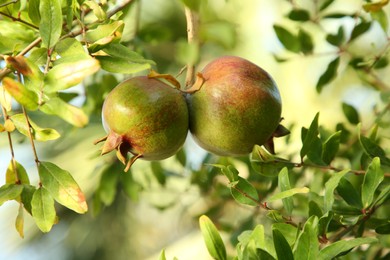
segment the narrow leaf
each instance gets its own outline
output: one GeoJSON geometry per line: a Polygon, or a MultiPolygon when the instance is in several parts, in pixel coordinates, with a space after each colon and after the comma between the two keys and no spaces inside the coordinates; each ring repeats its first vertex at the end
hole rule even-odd
{"type": "Polygon", "coordinates": [[[27,89],[25,86],[18,82],[10,78],[6,77],[3,80],[3,85],[5,89],[18,103],[26,108],[26,109],[31,110],[36,110],[38,107],[38,97],[36,93],[27,89]]]}
{"type": "Polygon", "coordinates": [[[381,161],[382,164],[385,165],[390,166],[390,160],[387,156],[386,158],[386,152],[378,145],[370,139],[364,136],[360,135],[359,136],[360,143],[363,148],[364,152],[371,158],[379,157],[381,161]]]}
{"type": "Polygon", "coordinates": [[[305,136],[302,135],[302,147],[300,153],[301,159],[303,159],[305,155],[306,156],[310,149],[318,134],[318,125],[319,111],[315,116],[305,136]]]}
{"type": "Polygon", "coordinates": [[[349,240],[342,240],[335,242],[324,248],[320,251],[318,259],[323,260],[332,259],[343,253],[347,252],[352,249],[358,246],[365,244],[369,244],[377,242],[377,238],[368,237],[364,237],[366,238],[357,238],[349,240]]]}
{"type": "Polygon", "coordinates": [[[344,41],[345,37],[344,30],[342,26],[340,26],[336,34],[328,34],[326,37],[326,41],[331,44],[335,46],[341,46],[344,41]]]}
{"type": "Polygon", "coordinates": [[[386,223],[386,224],[381,225],[375,228],[375,232],[379,234],[390,234],[390,223],[386,223]]]}
{"type": "Polygon", "coordinates": [[[386,13],[382,8],[381,10],[375,11],[370,13],[373,20],[377,21],[381,26],[384,32],[386,33],[388,30],[389,21],[386,13]]]}
{"type": "Polygon", "coordinates": [[[35,192],[37,190],[35,186],[27,184],[22,185],[24,186],[23,190],[21,194],[21,202],[23,203],[24,209],[26,209],[27,212],[32,215],[32,199],[35,192]]]}
{"type": "Polygon", "coordinates": [[[41,0],[39,6],[40,18],[40,23],[39,27],[40,29],[40,33],[44,46],[48,48],[52,48],[57,42],[61,35],[62,27],[62,19],[61,0],[41,0]]]}
{"type": "Polygon", "coordinates": [[[318,230],[318,216],[311,216],[306,222],[303,229],[300,233],[294,246],[294,259],[317,259],[319,253],[318,230]]]}
{"type": "Polygon", "coordinates": [[[352,31],[351,36],[349,40],[349,42],[350,42],[357,38],[363,34],[370,29],[371,25],[371,22],[362,22],[357,25],[356,25],[352,31]]]}
{"type": "Polygon", "coordinates": [[[372,160],[372,161],[367,170],[363,180],[361,195],[363,207],[365,208],[369,207],[373,200],[375,192],[379,185],[382,181],[384,178],[384,173],[382,169],[381,170],[380,159],[377,157],[372,160]]]}
{"type": "Polygon", "coordinates": [[[303,193],[307,193],[311,190],[310,189],[306,187],[301,187],[303,188],[293,188],[279,193],[275,194],[268,199],[267,202],[271,202],[282,199],[288,198],[296,194],[303,193]]]}
{"type": "Polygon", "coordinates": [[[289,12],[288,17],[291,20],[296,21],[300,21],[302,22],[310,20],[310,14],[307,10],[303,9],[294,9],[289,12]]]}
{"type": "Polygon", "coordinates": [[[24,238],[24,212],[23,205],[21,202],[19,206],[18,214],[15,221],[15,227],[21,238],[24,238]]]}
{"type": "Polygon", "coordinates": [[[325,0],[321,5],[319,9],[321,11],[325,10],[325,9],[331,5],[335,0],[325,0]]]}
{"type": "Polygon", "coordinates": [[[338,151],[340,142],[341,132],[340,130],[332,135],[324,142],[322,152],[322,161],[324,162],[328,165],[332,162],[336,155],[338,151]]]}
{"type": "Polygon", "coordinates": [[[85,197],[78,185],[70,174],[70,173],[60,168],[54,164],[49,162],[40,162],[38,168],[39,174],[42,184],[50,193],[57,202],[74,211],[81,214],[85,213],[88,209],[85,197]]]}
{"type": "Polygon", "coordinates": [[[56,219],[56,213],[54,205],[54,201],[50,193],[44,188],[42,187],[35,191],[33,196],[31,204],[32,204],[32,215],[37,225],[42,232],[49,232],[55,223],[56,219]]]}
{"type": "Polygon", "coordinates": [[[258,194],[255,188],[245,179],[241,177],[238,177],[238,182],[234,185],[231,186],[230,189],[232,195],[235,200],[240,203],[252,206],[258,206],[258,198],[259,200],[258,194]]]}
{"type": "Polygon", "coordinates": [[[200,227],[203,237],[204,240],[209,253],[214,259],[221,260],[226,260],[227,256],[225,246],[221,237],[217,229],[213,223],[207,216],[203,215],[199,218],[199,223],[200,227]]]}
{"type": "Polygon", "coordinates": [[[334,202],[334,191],[337,187],[339,183],[341,178],[347,173],[350,171],[347,169],[342,171],[341,171],[334,174],[333,175],[325,184],[324,206],[324,211],[327,212],[331,210],[334,202]]]}
{"type": "Polygon", "coordinates": [[[281,232],[277,229],[274,229],[272,230],[274,245],[277,256],[278,259],[289,260],[294,260],[294,257],[291,248],[286,239],[281,232]]]}
{"type": "Polygon", "coordinates": [[[297,36],[296,36],[289,31],[283,27],[278,25],[274,25],[273,27],[276,34],[276,35],[283,46],[288,50],[292,52],[298,53],[301,49],[300,42],[297,36]]]}
{"type": "Polygon", "coordinates": [[[361,200],[360,195],[353,185],[345,178],[341,178],[337,190],[338,194],[350,205],[356,208],[361,209],[363,208],[361,200]]]}
{"type": "Polygon", "coordinates": [[[301,29],[300,29],[298,33],[298,38],[300,43],[301,49],[301,50],[305,55],[313,53],[314,45],[311,35],[306,32],[305,30],[301,29]]]}
{"type": "Polygon", "coordinates": [[[116,57],[108,56],[96,56],[96,59],[99,60],[101,67],[108,72],[117,73],[131,74],[145,70],[150,69],[151,67],[150,63],[146,62],[138,63],[125,58],[116,57]]]}
{"type": "Polygon", "coordinates": [[[23,190],[23,185],[11,184],[6,184],[0,187],[0,206],[5,202],[10,200],[14,200],[18,198],[22,192],[23,190]]]}
{"type": "Polygon", "coordinates": [[[328,64],[328,66],[324,73],[321,75],[317,83],[316,88],[317,92],[320,94],[324,86],[331,82],[337,75],[337,71],[340,61],[340,57],[338,57],[336,58],[328,64]]]}
{"type": "MultiPolygon", "coordinates": [[[[291,187],[288,174],[288,170],[287,168],[283,168],[279,174],[278,177],[278,186],[281,192],[283,192],[291,189],[291,187]]],[[[282,200],[284,207],[288,213],[290,215],[291,215],[293,208],[293,201],[291,197],[289,197],[282,199],[282,200]]]]}

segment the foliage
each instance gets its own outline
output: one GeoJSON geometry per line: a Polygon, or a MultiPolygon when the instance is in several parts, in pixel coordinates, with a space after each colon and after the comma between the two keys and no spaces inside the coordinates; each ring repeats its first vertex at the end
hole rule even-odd
{"type": "MultiPolygon", "coordinates": [[[[42,159],[35,145],[65,139],[72,128],[85,128],[99,117],[105,95],[124,77],[145,73],[153,67],[165,73],[178,72],[184,66],[201,62],[205,44],[212,44],[217,53],[229,52],[237,42],[234,24],[219,18],[215,11],[209,8],[207,1],[177,1],[181,9],[201,16],[196,43],[188,43],[183,20],[179,25],[170,17],[160,23],[137,24],[132,39],[124,35],[126,17],[137,18],[132,9],[137,1],[42,0],[18,1],[0,1],[0,80],[0,101],[2,112],[0,136],[8,142],[11,160],[5,172],[5,184],[0,187],[0,204],[14,200],[20,205],[15,222],[16,231],[23,237],[25,212],[31,215],[41,232],[48,232],[57,224],[64,209],[55,206],[55,202],[77,213],[84,214],[92,206],[94,215],[98,216],[115,203],[120,193],[136,203],[147,191],[156,190],[162,194],[154,205],[158,209],[173,207],[184,190],[196,187],[201,197],[207,201],[205,210],[196,213],[205,242],[205,248],[214,259],[330,259],[344,256],[377,259],[389,257],[390,243],[390,160],[389,151],[390,85],[381,79],[388,71],[388,55],[389,49],[387,1],[362,1],[360,11],[355,13],[332,11],[338,0],[316,0],[313,5],[300,5],[295,1],[282,1],[290,8],[283,19],[294,25],[293,29],[278,20],[273,28],[282,50],[274,54],[275,60],[281,63],[290,61],[298,57],[315,58],[325,55],[329,58],[314,87],[320,95],[345,74],[352,71],[363,87],[375,90],[380,97],[372,112],[372,124],[368,125],[356,107],[347,103],[339,104],[346,120],[336,124],[334,129],[327,129],[321,123],[321,112],[316,113],[309,125],[300,127],[300,145],[297,151],[273,154],[263,146],[255,146],[249,157],[229,158],[206,154],[199,169],[190,165],[190,155],[184,148],[168,162],[153,162],[134,167],[126,174],[111,156],[96,167],[100,180],[93,194],[84,194],[73,175],[53,162],[42,159]],[[31,174],[15,158],[13,144],[21,138],[30,144],[39,179],[37,185],[30,183],[31,174]],[[386,44],[372,52],[356,51],[357,45],[361,49],[372,50],[371,42],[359,40],[371,33],[374,27],[385,37],[386,44]],[[174,190],[174,196],[166,195],[173,179],[185,180],[188,184],[187,188],[174,190]],[[322,24],[329,20],[338,24],[337,31],[328,31],[322,24]],[[330,51],[326,53],[318,53],[316,47],[325,43],[330,51]],[[169,45],[167,56],[156,43],[169,45]],[[62,120],[55,130],[49,120],[62,120]],[[352,20],[355,25],[350,29],[343,23],[352,20]],[[228,216],[234,216],[234,223],[223,219],[228,216]],[[234,204],[233,214],[225,208],[234,204]],[[313,36],[318,34],[323,36],[319,39],[313,36]],[[82,92],[72,92],[80,87],[82,92]],[[77,96],[83,102],[75,102],[77,96]]],[[[287,145],[293,142],[289,137],[282,137],[287,145]]],[[[159,259],[167,259],[163,249],[159,259]]],[[[289,129],[294,132],[300,121],[289,129]]]]}

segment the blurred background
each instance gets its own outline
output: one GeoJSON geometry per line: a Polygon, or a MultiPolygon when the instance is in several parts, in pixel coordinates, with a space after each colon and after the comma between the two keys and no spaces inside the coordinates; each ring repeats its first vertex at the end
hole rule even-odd
{"type": "MultiPolygon", "coordinates": [[[[232,231],[250,221],[250,211],[231,200],[229,192],[221,183],[210,182],[204,174],[218,174],[204,169],[202,162],[217,160],[200,149],[189,136],[184,148],[177,156],[158,163],[137,161],[128,175],[122,173],[122,166],[110,155],[99,157],[99,146],[92,145],[95,140],[105,135],[101,123],[98,99],[83,96],[74,99],[74,104],[84,106],[91,116],[90,125],[79,130],[57,119],[31,115],[33,120],[58,130],[63,137],[55,141],[36,144],[41,160],[52,161],[72,174],[88,198],[89,212],[81,216],[56,204],[60,222],[47,234],[42,234],[34,224],[31,216],[25,216],[25,239],[20,238],[14,227],[19,204],[13,201],[4,203],[0,209],[0,259],[157,259],[162,249],[166,250],[167,259],[210,259],[198,227],[198,218],[201,214],[218,212],[220,227],[232,231]],[[213,184],[218,192],[209,191],[213,184]],[[114,171],[119,174],[108,174],[114,171]]],[[[177,75],[191,57],[195,57],[198,72],[212,59],[222,55],[237,55],[252,61],[270,73],[279,87],[283,103],[283,124],[291,130],[288,145],[284,139],[276,140],[276,151],[282,155],[299,154],[300,126],[308,126],[319,110],[321,124],[332,129],[340,122],[346,121],[340,105],[342,101],[354,106],[363,118],[363,125],[371,125],[374,119],[372,115],[373,107],[380,98],[377,91],[363,86],[353,70],[343,70],[342,74],[318,95],[315,87],[319,77],[338,54],[336,49],[324,41],[325,33],[336,33],[341,24],[349,33],[355,24],[353,18],[323,20],[318,24],[307,24],[304,29],[311,34],[315,45],[312,55],[296,55],[287,51],[278,39],[273,28],[276,23],[293,31],[298,28],[285,16],[295,4],[310,9],[320,0],[295,1],[277,0],[206,0],[200,12],[202,45],[199,52],[187,47],[186,23],[183,4],[178,0],[138,0],[124,11],[125,27],[121,41],[147,58],[155,61],[159,72],[177,75]],[[285,62],[278,62],[275,57],[289,60],[285,62]]],[[[99,72],[71,92],[86,88],[92,96],[103,97],[125,76],[99,72]]],[[[366,53],[381,51],[389,43],[379,24],[374,23],[369,33],[354,43],[353,51],[366,53]]],[[[15,157],[26,169],[33,184],[38,183],[38,178],[30,144],[21,136],[15,140],[15,157]]],[[[352,13],[362,11],[362,1],[356,0],[335,1],[326,11],[330,13],[352,13]]],[[[0,171],[4,173],[11,159],[6,138],[3,134],[0,140],[0,171]]],[[[235,162],[242,175],[248,174],[249,170],[244,158],[235,162]]],[[[382,73],[382,81],[389,81],[390,73],[382,73]]],[[[4,178],[0,178],[0,185],[4,184],[4,178]]],[[[184,81],[184,74],[177,78],[184,81]]],[[[390,12],[386,6],[386,16],[390,12]]]]}

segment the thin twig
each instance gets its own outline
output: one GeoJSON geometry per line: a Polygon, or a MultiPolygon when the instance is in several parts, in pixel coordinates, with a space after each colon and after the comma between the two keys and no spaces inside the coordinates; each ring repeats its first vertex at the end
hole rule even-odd
{"type": "MultiPolygon", "coordinates": [[[[185,13],[187,24],[187,35],[188,43],[190,44],[194,44],[198,45],[199,43],[198,37],[199,25],[199,17],[198,13],[194,11],[187,7],[185,7],[185,13]]],[[[194,83],[195,75],[195,66],[196,65],[191,62],[187,64],[187,72],[186,76],[185,85],[186,87],[190,86],[194,83]]]]}
{"type": "Polygon", "coordinates": [[[20,18],[17,18],[0,11],[0,15],[2,15],[11,19],[14,21],[17,21],[26,25],[34,29],[39,30],[39,27],[35,26],[35,25],[28,22],[20,18]]]}
{"type": "Polygon", "coordinates": [[[0,8],[6,7],[8,5],[14,4],[18,2],[20,0],[11,0],[11,1],[1,4],[0,3],[0,8]]]}
{"type": "Polygon", "coordinates": [[[36,149],[33,136],[32,133],[32,128],[30,123],[29,120],[27,113],[23,105],[22,107],[22,111],[25,118],[28,130],[28,135],[31,145],[33,152],[34,157],[37,167],[39,167],[39,160],[36,149]]]}

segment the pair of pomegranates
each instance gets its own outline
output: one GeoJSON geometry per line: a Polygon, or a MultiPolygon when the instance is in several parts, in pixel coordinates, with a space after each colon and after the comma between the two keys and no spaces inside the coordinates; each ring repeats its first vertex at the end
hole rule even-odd
{"type": "Polygon", "coordinates": [[[221,156],[241,156],[251,152],[255,144],[263,145],[274,135],[281,118],[281,101],[280,94],[275,83],[267,72],[256,65],[242,58],[233,56],[224,56],[213,61],[207,65],[199,75],[201,81],[196,92],[190,93],[172,87],[154,76],[139,76],[123,81],[111,91],[104,102],[102,114],[104,128],[109,135],[98,141],[105,141],[102,150],[102,155],[117,149],[117,157],[129,168],[136,159],[141,158],[147,160],[162,160],[175,154],[183,145],[189,129],[198,144],[207,151],[221,156]],[[127,157],[129,152],[134,155],[128,161],[127,157]]]}

